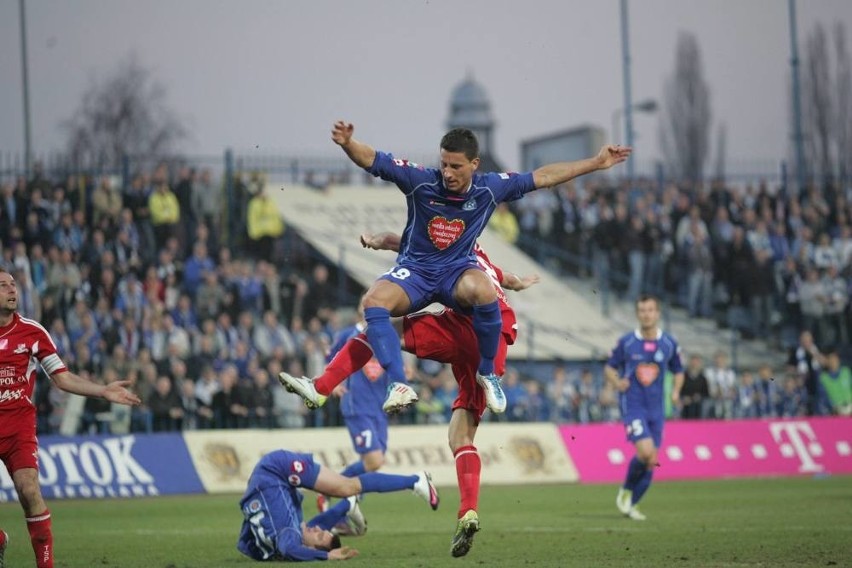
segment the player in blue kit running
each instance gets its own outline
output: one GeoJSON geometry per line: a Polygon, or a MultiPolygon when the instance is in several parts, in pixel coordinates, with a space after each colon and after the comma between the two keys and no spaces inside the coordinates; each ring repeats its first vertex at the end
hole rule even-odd
{"type": "MultiPolygon", "coordinates": [[[[372,358],[364,367],[356,371],[340,386],[340,409],[356,452],[361,458],[350,465],[341,473],[348,477],[379,470],[383,465],[388,442],[388,418],[382,408],[389,384],[386,374],[376,359],[372,358]]],[[[362,321],[355,325],[345,328],[338,333],[328,358],[329,363],[349,340],[355,338],[364,332],[365,325],[362,321]]]]}
{"type": "Polygon", "coordinates": [[[367,335],[378,360],[393,382],[383,407],[388,412],[397,411],[415,402],[418,396],[406,383],[399,341],[389,318],[414,312],[433,302],[439,302],[462,313],[471,314],[480,356],[476,381],[484,388],[488,408],[497,413],[505,412],[506,400],[494,367],[502,326],[496,290],[475,259],[474,246],[498,203],[515,200],[536,189],[555,186],[582,175],[609,168],[627,159],[632,149],[613,145],[603,146],[597,156],[574,162],[562,162],[543,166],[530,173],[475,173],[480,163],[478,140],[469,129],[457,128],[445,133],[440,144],[440,169],[426,168],[375,149],[353,138],[354,126],[339,120],[333,125],[332,138],[355,164],[377,177],[395,184],[407,198],[408,214],[395,267],[377,279],[364,298],[367,335]]]}
{"type": "MultiPolygon", "coordinates": [[[[347,477],[355,477],[368,472],[378,471],[384,464],[388,443],[388,417],[382,408],[389,384],[384,370],[375,358],[371,358],[364,367],[354,371],[345,381],[334,389],[334,394],[340,396],[340,410],[352,441],[353,447],[359,458],[345,467],[341,474],[347,477]]],[[[339,331],[327,358],[327,362],[331,361],[349,341],[355,339],[364,332],[366,325],[361,321],[339,331]]],[[[320,511],[325,511],[329,506],[325,495],[320,494],[317,498],[317,504],[320,511]]],[[[343,534],[348,533],[345,524],[336,528],[336,532],[343,534]]]]}
{"type": "Polygon", "coordinates": [[[634,520],[646,520],[637,505],[650,486],[654,469],[658,464],[658,450],[661,446],[665,412],[664,377],[667,370],[672,372],[674,376],[672,399],[675,404],[679,403],[680,392],[684,381],[684,372],[679,347],[675,339],[658,327],[660,312],[659,302],[655,297],[643,295],[636,301],[636,313],[640,328],[621,337],[612,352],[604,368],[605,378],[620,391],[620,406],[628,440],[635,445],[636,454],[629,463],[625,482],[618,492],[616,504],[620,512],[634,520]]]}
{"type": "Polygon", "coordinates": [[[369,473],[354,477],[345,477],[316,463],[311,454],[277,450],[263,456],[253,470],[240,504],[244,518],[237,546],[242,553],[256,560],[294,560],[298,561],[347,559],[356,555],[357,551],[347,548],[340,548],[340,541],[329,530],[347,515],[361,533],[366,530],[366,523],[354,497],[361,493],[398,491],[409,489],[426,501],[434,511],[439,505],[438,494],[428,473],[424,472],[411,476],[369,473]],[[309,489],[344,499],[306,524],[303,520],[301,504],[303,498],[299,488],[309,489]]]}

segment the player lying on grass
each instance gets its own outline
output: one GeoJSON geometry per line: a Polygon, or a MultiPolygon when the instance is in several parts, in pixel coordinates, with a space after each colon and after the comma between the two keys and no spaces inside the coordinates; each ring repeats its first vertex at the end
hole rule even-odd
{"type": "Polygon", "coordinates": [[[426,501],[434,511],[439,507],[439,496],[428,472],[408,476],[377,473],[368,473],[355,477],[345,477],[315,462],[311,454],[277,450],[263,456],[253,470],[240,504],[244,518],[237,546],[239,551],[255,560],[291,560],[298,561],[321,560],[344,560],[357,555],[357,550],[340,546],[340,540],[329,530],[346,517],[351,522],[354,532],[362,534],[366,531],[366,523],[354,497],[362,493],[399,491],[409,489],[426,501]],[[301,505],[303,497],[299,487],[344,499],[327,511],[304,523],[301,505]]]}
{"type": "MultiPolygon", "coordinates": [[[[452,556],[465,556],[472,545],[474,534],[479,530],[478,503],[481,463],[474,440],[479,423],[486,407],[485,393],[476,378],[479,361],[479,351],[471,317],[448,308],[438,313],[420,312],[391,320],[403,349],[419,357],[450,364],[459,386],[458,396],[454,402],[448,433],[450,447],[455,459],[460,497],[457,525],[451,547],[452,556]]],[[[281,373],[279,379],[285,388],[299,394],[310,408],[322,406],[333,389],[356,370],[364,366],[374,356],[366,334],[362,333],[350,339],[326,368],[323,374],[314,380],[281,373]]],[[[476,244],[475,250],[481,269],[489,276],[498,298],[502,319],[502,331],[494,364],[496,372],[503,375],[508,346],[515,342],[517,333],[516,317],[502,289],[523,290],[540,281],[537,275],[522,277],[504,271],[491,263],[484,251],[476,244]]],[[[398,250],[401,237],[392,233],[383,233],[376,235],[366,234],[361,236],[362,246],[378,250],[398,250]]]]}

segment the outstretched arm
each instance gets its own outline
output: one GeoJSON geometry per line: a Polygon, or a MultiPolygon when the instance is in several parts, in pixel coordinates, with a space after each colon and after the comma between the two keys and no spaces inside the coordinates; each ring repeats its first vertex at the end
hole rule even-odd
{"type": "Polygon", "coordinates": [[[334,125],[332,131],[332,140],[341,147],[350,159],[357,165],[362,168],[368,168],[372,166],[377,152],[372,147],[357,140],[352,137],[354,130],[353,124],[342,121],[337,121],[334,125]]]}
{"type": "Polygon", "coordinates": [[[598,155],[594,157],[572,162],[559,162],[543,166],[533,171],[534,184],[537,189],[555,186],[580,176],[596,171],[607,169],[626,160],[632,152],[632,148],[613,145],[604,145],[598,155]]]}
{"type": "Polygon", "coordinates": [[[363,247],[378,250],[389,250],[398,252],[401,240],[401,236],[392,232],[383,232],[378,234],[364,233],[360,236],[360,240],[363,247]]]}
{"type": "Polygon", "coordinates": [[[522,291],[540,282],[540,276],[537,274],[533,274],[522,277],[516,274],[508,272],[503,272],[503,279],[501,283],[501,286],[506,289],[516,291],[522,291]]]}
{"type": "Polygon", "coordinates": [[[71,393],[89,397],[103,398],[109,401],[126,405],[137,405],[141,403],[140,398],[124,387],[130,385],[130,381],[116,381],[106,385],[97,384],[68,371],[54,373],[51,377],[58,388],[71,393]]]}

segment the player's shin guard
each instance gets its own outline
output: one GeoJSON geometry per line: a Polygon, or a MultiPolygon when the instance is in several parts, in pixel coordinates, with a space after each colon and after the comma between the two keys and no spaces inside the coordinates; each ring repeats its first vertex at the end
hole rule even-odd
{"type": "Polygon", "coordinates": [[[32,517],[26,518],[27,526],[35,556],[37,568],[53,568],[53,544],[51,518],[49,510],[45,510],[42,514],[32,517]]]}
{"type": "Polygon", "coordinates": [[[389,379],[393,382],[407,383],[404,370],[399,338],[390,321],[390,313],[388,309],[377,307],[369,307],[364,310],[365,319],[368,326],[366,332],[370,344],[379,362],[389,375],[389,379]]]}
{"type": "Polygon", "coordinates": [[[502,321],[498,301],[492,303],[473,307],[473,327],[477,337],[480,356],[479,374],[485,376],[494,374],[494,361],[498,348],[500,334],[502,326],[502,321]]]}
{"type": "Polygon", "coordinates": [[[319,393],[325,396],[329,396],[336,386],[342,383],[345,379],[365,366],[374,355],[365,334],[362,333],[348,340],[327,366],[322,374],[314,381],[314,386],[319,393]]]}
{"type": "Polygon", "coordinates": [[[371,472],[359,476],[362,487],[362,492],[367,493],[376,492],[380,493],[398,491],[406,489],[413,489],[418,479],[418,475],[409,475],[409,476],[371,472]]]}
{"type": "Polygon", "coordinates": [[[460,506],[458,516],[460,518],[469,510],[478,510],[478,499],[480,486],[481,464],[481,460],[476,447],[472,445],[459,447],[454,453],[457,476],[460,493],[460,506]]]}
{"type": "Polygon", "coordinates": [[[634,455],[629,464],[625,481],[623,488],[635,492],[636,486],[639,481],[647,470],[646,465],[634,455]]]}
{"type": "Polygon", "coordinates": [[[636,483],[632,495],[632,504],[636,505],[640,500],[649,488],[653,477],[653,469],[647,468],[636,483]]]}

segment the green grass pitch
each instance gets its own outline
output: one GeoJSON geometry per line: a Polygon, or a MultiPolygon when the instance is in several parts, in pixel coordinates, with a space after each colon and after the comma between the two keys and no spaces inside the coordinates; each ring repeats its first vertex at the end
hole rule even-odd
{"type": "MultiPolygon", "coordinates": [[[[705,566],[709,567],[852,566],[852,477],[839,477],[655,483],[642,506],[649,519],[643,523],[621,518],[614,506],[616,486],[570,485],[483,487],[480,505],[481,530],[469,555],[461,559],[450,558],[449,547],[455,523],[458,495],[454,488],[442,488],[442,505],[436,513],[409,492],[367,496],[362,505],[370,527],[365,537],[343,539],[345,544],[357,548],[361,555],[346,565],[374,568],[463,566],[510,567],[705,566]]],[[[52,501],[57,567],[177,568],[251,566],[256,564],[240,555],[234,547],[240,524],[236,495],[107,500],[52,501]]],[[[18,568],[34,564],[19,505],[15,503],[0,504],[0,526],[12,535],[6,555],[7,566],[18,568]]],[[[305,498],[306,513],[313,514],[312,493],[305,498]]]]}

